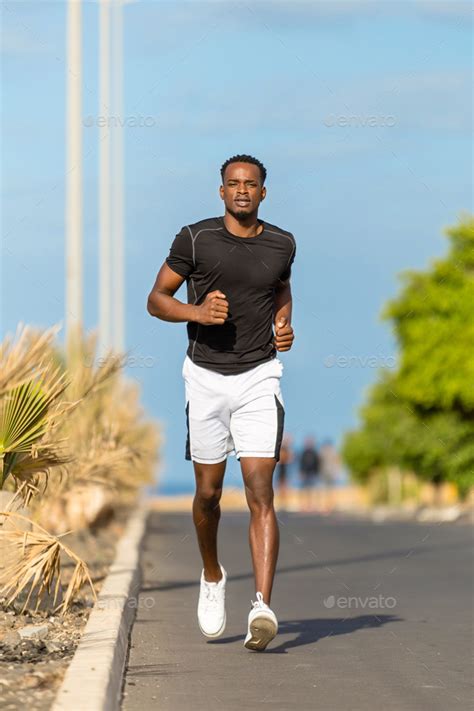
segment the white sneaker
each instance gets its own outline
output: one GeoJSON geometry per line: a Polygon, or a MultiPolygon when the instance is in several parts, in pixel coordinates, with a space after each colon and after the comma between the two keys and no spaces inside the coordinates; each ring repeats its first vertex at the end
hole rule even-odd
{"type": "Polygon", "coordinates": [[[248,632],[244,642],[244,646],[249,649],[263,651],[271,640],[275,637],[278,631],[278,622],[275,614],[263,600],[263,596],[261,592],[256,592],[257,601],[252,602],[252,609],[249,614],[248,621],[248,632]]]}
{"type": "Polygon", "coordinates": [[[200,629],[203,634],[208,637],[218,637],[223,633],[226,623],[225,600],[225,587],[227,579],[227,575],[225,570],[221,564],[222,578],[217,582],[209,582],[204,579],[204,568],[202,571],[200,583],[200,592],[198,606],[198,620],[200,629]]]}

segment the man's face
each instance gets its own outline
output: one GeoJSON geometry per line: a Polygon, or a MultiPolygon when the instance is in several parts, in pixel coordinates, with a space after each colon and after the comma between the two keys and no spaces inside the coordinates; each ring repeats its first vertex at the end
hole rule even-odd
{"type": "Polygon", "coordinates": [[[266,191],[261,182],[260,170],[256,165],[245,163],[232,163],[226,169],[223,184],[220,188],[220,195],[225,204],[227,211],[236,218],[241,219],[249,216],[253,213],[257,213],[260,202],[265,198],[266,191]]]}

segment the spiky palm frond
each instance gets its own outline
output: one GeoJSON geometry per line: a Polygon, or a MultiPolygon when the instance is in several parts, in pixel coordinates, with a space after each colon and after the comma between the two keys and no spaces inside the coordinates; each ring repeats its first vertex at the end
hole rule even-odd
{"type": "Polygon", "coordinates": [[[46,369],[53,347],[53,342],[60,328],[57,324],[43,332],[33,329],[20,323],[14,337],[7,336],[0,345],[0,397],[10,390],[23,384],[42,372],[46,369]]]}
{"type": "Polygon", "coordinates": [[[33,445],[30,453],[19,455],[12,470],[11,475],[18,493],[20,493],[24,505],[28,506],[33,495],[38,494],[45,495],[48,488],[50,474],[53,469],[57,473],[60,483],[67,474],[67,466],[76,460],[68,448],[60,440],[55,444],[42,442],[33,445]],[[40,480],[39,474],[43,475],[40,480]]]}
{"type": "MultiPolygon", "coordinates": [[[[33,445],[39,441],[51,427],[51,419],[58,416],[58,409],[54,409],[53,405],[58,402],[67,385],[65,374],[56,369],[47,368],[39,378],[35,378],[12,389],[0,400],[0,458],[2,465],[0,477],[0,488],[2,488],[8,475],[27,458],[21,455],[27,455],[31,452],[33,445]]],[[[40,470],[43,463],[38,462],[40,470]]],[[[30,465],[31,472],[35,469],[30,465]]]]}
{"type": "Polygon", "coordinates": [[[59,536],[54,536],[36,523],[22,515],[14,512],[0,512],[0,518],[9,517],[15,527],[11,530],[0,530],[0,539],[5,541],[18,553],[13,562],[2,571],[2,579],[7,581],[0,589],[0,593],[7,596],[7,605],[11,604],[23,591],[28,592],[22,611],[26,611],[32,595],[36,594],[37,603],[35,609],[37,611],[44,596],[51,595],[54,584],[54,594],[53,605],[56,605],[59,591],[62,586],[60,557],[62,552],[76,563],[62,603],[55,607],[55,611],[64,615],[84,583],[89,582],[95,601],[97,597],[86,563],[61,541],[59,536]],[[15,524],[15,519],[26,521],[36,527],[34,531],[25,531],[15,524]]]}
{"type": "Polygon", "coordinates": [[[66,439],[64,438],[53,443],[43,441],[33,444],[30,452],[22,457],[15,467],[14,475],[21,480],[26,478],[33,473],[47,473],[51,468],[56,467],[60,468],[74,461],[74,457],[71,453],[66,443],[66,439]]]}

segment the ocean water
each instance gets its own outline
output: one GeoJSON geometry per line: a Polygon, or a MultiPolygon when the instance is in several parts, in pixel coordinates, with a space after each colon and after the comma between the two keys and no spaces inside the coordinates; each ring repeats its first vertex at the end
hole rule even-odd
{"type": "MultiPolygon", "coordinates": [[[[188,481],[167,481],[165,480],[147,488],[146,493],[147,496],[166,496],[189,495],[193,495],[195,491],[194,479],[193,478],[188,481]]],[[[243,489],[243,485],[239,476],[226,477],[224,484],[224,488],[228,486],[235,489],[236,488],[243,489]]],[[[349,482],[348,477],[344,476],[333,484],[334,488],[345,487],[349,482]]],[[[295,488],[300,488],[300,480],[295,476],[289,478],[289,485],[295,488]]],[[[320,480],[315,482],[315,488],[318,489],[322,485],[320,480]]]]}
{"type": "Polygon", "coordinates": [[[159,483],[152,487],[148,487],[146,492],[148,496],[170,496],[194,494],[195,489],[193,480],[189,482],[185,481],[171,482],[173,481],[164,481],[159,483]]]}
{"type": "MultiPolygon", "coordinates": [[[[189,495],[193,495],[195,492],[195,488],[194,481],[190,482],[170,482],[164,481],[146,489],[146,494],[149,496],[166,496],[189,495]]],[[[235,481],[231,482],[224,482],[224,487],[228,486],[234,489],[237,488],[244,488],[241,483],[237,484],[235,481]]]]}
{"type": "MultiPolygon", "coordinates": [[[[191,471],[189,479],[167,480],[166,478],[147,488],[146,492],[148,496],[170,496],[195,494],[195,482],[194,475],[191,471]]],[[[243,489],[242,478],[240,472],[234,471],[228,471],[225,476],[224,487],[243,489]]]]}

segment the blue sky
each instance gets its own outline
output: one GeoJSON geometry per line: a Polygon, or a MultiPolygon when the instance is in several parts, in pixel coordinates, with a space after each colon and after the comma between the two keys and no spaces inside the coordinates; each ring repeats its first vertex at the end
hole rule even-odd
{"type": "MultiPolygon", "coordinates": [[[[146,311],[146,296],[180,226],[223,212],[218,192],[220,164],[239,151],[254,154],[266,164],[268,195],[259,216],[294,233],[298,245],[293,277],[295,345],[292,352],[280,355],[285,365],[283,384],[287,426],[299,444],[308,432],[339,441],[344,431],[355,425],[366,387],[376,379],[377,367],[393,367],[397,349],[389,327],[378,319],[383,303],[398,292],[397,273],[406,268],[422,268],[446,249],[442,230],[472,205],[471,145],[472,109],[472,5],[458,2],[332,2],[136,2],[125,5],[125,42],[127,345],[134,359],[127,373],[142,384],[144,405],[161,424],[165,440],[159,477],[166,483],[193,481],[192,465],[184,460],[184,389],[180,373],[187,343],[184,324],[167,324],[151,318],[146,311]]],[[[14,330],[18,321],[45,326],[64,320],[65,2],[4,2],[3,6],[2,235],[2,333],[14,330]]],[[[85,254],[85,314],[87,330],[97,324],[97,127],[84,126],[85,254]]],[[[98,3],[84,2],[84,121],[91,124],[108,111],[98,105],[97,60],[98,3]]],[[[235,458],[230,458],[226,480],[236,484],[241,479],[235,458]]]]}

